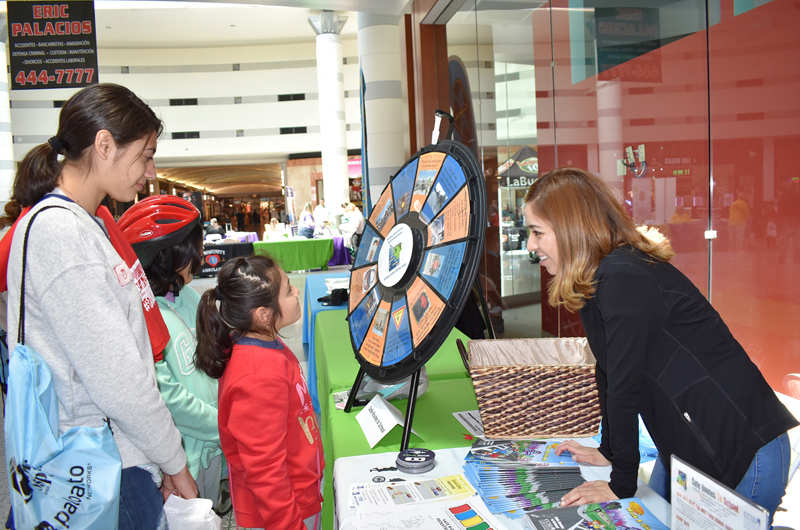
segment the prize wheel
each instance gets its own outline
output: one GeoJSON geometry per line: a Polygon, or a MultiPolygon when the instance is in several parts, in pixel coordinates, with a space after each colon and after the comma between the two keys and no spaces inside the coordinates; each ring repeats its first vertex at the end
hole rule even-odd
{"type": "Polygon", "coordinates": [[[348,316],[351,340],[358,362],[367,374],[380,382],[393,382],[408,376],[423,366],[442,345],[459,316],[473,285],[484,245],[486,218],[485,184],[480,166],[471,151],[462,144],[446,140],[419,150],[393,177],[382,193],[366,223],[351,271],[348,316]]]}

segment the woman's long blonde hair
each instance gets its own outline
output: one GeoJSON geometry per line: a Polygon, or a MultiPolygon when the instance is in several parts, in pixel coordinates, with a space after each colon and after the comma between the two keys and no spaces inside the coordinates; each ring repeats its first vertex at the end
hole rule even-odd
{"type": "Polygon", "coordinates": [[[594,274],[602,258],[621,245],[630,245],[642,251],[654,260],[668,261],[675,255],[668,240],[648,237],[639,231],[618,200],[614,188],[596,176],[584,170],[575,168],[558,168],[544,175],[532,185],[525,198],[526,205],[537,216],[550,224],[556,237],[558,253],[557,272],[549,283],[549,303],[553,306],[563,305],[569,311],[578,311],[595,292],[594,274]]]}

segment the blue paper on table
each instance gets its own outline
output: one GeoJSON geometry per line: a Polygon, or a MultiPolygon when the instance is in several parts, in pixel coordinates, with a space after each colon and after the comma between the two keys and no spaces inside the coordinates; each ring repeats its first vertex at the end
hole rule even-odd
{"type": "MultiPolygon", "coordinates": [[[[654,460],[658,457],[658,450],[655,445],[640,415],[638,418],[639,426],[639,441],[640,463],[644,463],[654,460]]],[[[599,444],[601,443],[602,423],[601,425],[600,432],[595,436],[591,438],[599,444]]]]}
{"type": "Polygon", "coordinates": [[[121,466],[120,455],[109,427],[73,427],[59,437],[58,406],[49,367],[38,354],[26,346],[19,345],[14,349],[9,365],[9,382],[5,413],[5,451],[11,504],[16,528],[68,528],[72,530],[95,528],[116,529],[118,525],[121,466]]]}

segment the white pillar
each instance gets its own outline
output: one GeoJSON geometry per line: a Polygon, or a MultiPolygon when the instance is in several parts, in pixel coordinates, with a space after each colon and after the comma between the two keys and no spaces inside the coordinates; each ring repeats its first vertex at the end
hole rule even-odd
{"type": "Polygon", "coordinates": [[[339,33],[347,19],[331,11],[324,11],[317,15],[309,16],[309,22],[317,33],[316,43],[320,125],[322,152],[324,190],[326,203],[332,211],[336,212],[342,203],[349,202],[349,189],[344,98],[343,59],[341,39],[339,33]]]}
{"type": "Polygon", "coordinates": [[[390,178],[405,162],[404,143],[404,122],[401,81],[400,16],[381,15],[358,13],[358,46],[360,70],[365,84],[364,104],[366,116],[361,115],[362,123],[366,123],[366,155],[369,178],[370,192],[373,204],[377,201],[390,178]]]}
{"type": "Polygon", "coordinates": [[[9,95],[9,83],[7,57],[7,33],[6,29],[7,21],[5,13],[0,16],[0,71],[3,75],[0,79],[0,211],[10,197],[16,170],[13,148],[13,139],[11,125],[9,95]]]}
{"type": "Polygon", "coordinates": [[[624,175],[619,177],[617,169],[618,160],[624,158],[621,99],[621,84],[619,80],[613,79],[608,81],[597,81],[596,99],[599,166],[599,176],[604,180],[619,190],[621,195],[624,190],[624,175]]]}

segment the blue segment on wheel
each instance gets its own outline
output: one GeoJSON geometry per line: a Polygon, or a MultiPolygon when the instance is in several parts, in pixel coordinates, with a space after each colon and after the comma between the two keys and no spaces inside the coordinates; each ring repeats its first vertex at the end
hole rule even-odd
{"type": "Polygon", "coordinates": [[[389,366],[398,363],[412,353],[413,349],[413,345],[408,318],[408,310],[405,297],[399,301],[393,303],[388,328],[388,332],[383,355],[382,366],[389,366]]]}
{"type": "Polygon", "coordinates": [[[452,157],[448,156],[445,161],[433,186],[425,205],[420,213],[420,218],[427,223],[438,214],[441,210],[464,184],[466,179],[463,169],[452,157]]]}
{"type": "Polygon", "coordinates": [[[367,226],[364,230],[355,260],[354,267],[359,267],[368,263],[372,263],[377,262],[380,251],[383,241],[382,237],[369,226],[367,226]]]}
{"type": "Polygon", "coordinates": [[[428,281],[444,299],[449,299],[463,263],[466,246],[466,241],[435,248],[425,252],[420,273],[424,279],[428,281]]]}
{"type": "Polygon", "coordinates": [[[418,162],[418,158],[416,158],[404,168],[403,171],[394,178],[391,183],[392,187],[395,209],[395,220],[397,221],[406,214],[409,210],[411,202],[412,191],[416,176],[418,162]]]}
{"type": "Polygon", "coordinates": [[[374,287],[364,298],[354,311],[350,317],[350,329],[358,350],[360,348],[372,321],[375,313],[380,303],[380,299],[377,287],[374,287]]]}

